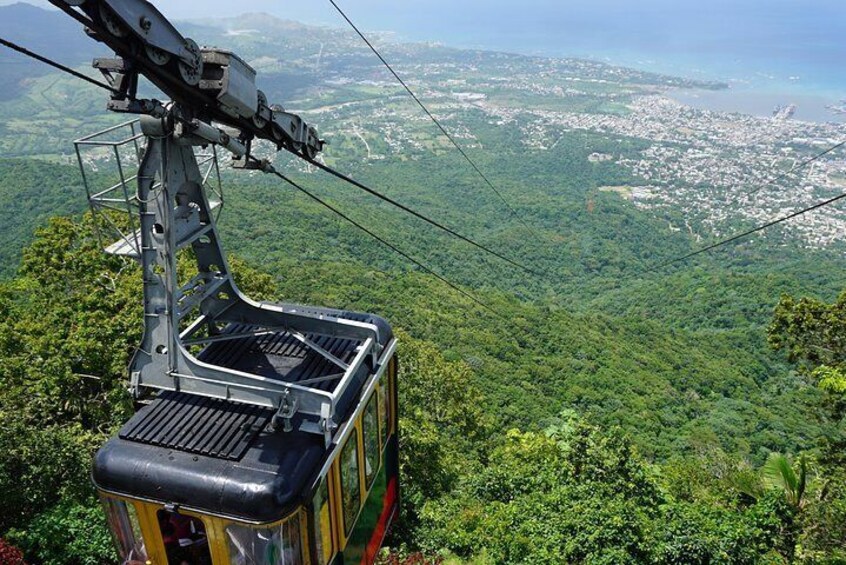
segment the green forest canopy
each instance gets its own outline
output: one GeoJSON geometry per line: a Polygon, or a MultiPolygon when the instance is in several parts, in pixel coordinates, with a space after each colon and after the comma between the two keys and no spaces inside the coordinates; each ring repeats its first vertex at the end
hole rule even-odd
{"type": "MultiPolygon", "coordinates": [[[[515,329],[479,311],[458,294],[441,289],[433,279],[413,272],[383,272],[343,263],[293,266],[282,283],[236,259],[233,266],[243,287],[252,295],[318,298],[324,303],[354,307],[382,304],[400,329],[403,519],[391,541],[394,551],[482,563],[590,562],[735,563],[843,560],[842,534],[846,518],[846,486],[835,448],[842,426],[836,388],[820,392],[801,382],[820,360],[806,353],[822,334],[784,321],[801,312],[789,299],[783,300],[770,332],[776,346],[791,344],[794,360],[804,356],[808,369],[778,381],[738,369],[767,362],[718,343],[698,342],[685,332],[637,319],[576,315],[524,304],[495,291],[477,291],[515,322],[515,329]],[[790,478],[810,468],[807,488],[798,495],[790,478]],[[723,377],[721,382],[700,381],[708,370],[723,377]],[[794,456],[765,455],[768,449],[786,450],[794,456]]],[[[0,421],[0,485],[4,506],[0,535],[23,549],[28,560],[47,563],[96,563],[111,559],[111,547],[87,477],[91,452],[129,416],[122,372],[140,332],[139,276],[133,264],[101,254],[89,220],[53,219],[26,250],[17,276],[0,285],[0,378],[3,382],[0,421]]],[[[836,370],[839,356],[823,365],[836,370]]]]}

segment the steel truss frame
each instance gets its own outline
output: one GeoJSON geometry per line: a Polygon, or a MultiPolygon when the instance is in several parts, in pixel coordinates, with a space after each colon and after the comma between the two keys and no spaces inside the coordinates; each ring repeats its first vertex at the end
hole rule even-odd
{"type": "Polygon", "coordinates": [[[394,354],[395,340],[382,347],[377,326],[336,316],[334,312],[288,304],[259,303],[242,294],[233,279],[217,232],[215,211],[222,210],[223,194],[215,144],[222,144],[237,157],[243,157],[244,148],[208,123],[178,124],[178,108],[171,108],[164,118],[145,116],[76,140],[75,147],[90,208],[117,237],[117,241],[104,247],[108,253],[136,258],[142,266],[144,295],[144,336],[130,363],[130,389],[138,397],[147,389],[173,390],[274,408],[277,420],[289,431],[295,423],[302,430],[323,435],[328,446],[338,428],[338,402],[362,370],[370,377],[394,354]],[[191,347],[253,335],[284,332],[336,366],[338,372],[301,382],[289,382],[203,362],[191,353],[191,347]],[[117,167],[118,181],[99,191],[92,187],[92,175],[86,173],[86,148],[108,153],[117,167]],[[351,362],[345,362],[315,343],[313,336],[329,336],[355,340],[360,344],[351,362]],[[180,284],[177,277],[177,252],[191,248],[196,270],[186,283],[180,284]],[[220,331],[226,324],[249,324],[254,330],[229,334],[220,331]],[[128,216],[127,230],[111,217],[115,210],[128,216]],[[337,383],[328,392],[314,386],[333,379],[337,383]],[[124,172],[128,165],[138,165],[138,173],[127,177],[124,172]],[[124,153],[130,148],[129,164],[124,153]]]}

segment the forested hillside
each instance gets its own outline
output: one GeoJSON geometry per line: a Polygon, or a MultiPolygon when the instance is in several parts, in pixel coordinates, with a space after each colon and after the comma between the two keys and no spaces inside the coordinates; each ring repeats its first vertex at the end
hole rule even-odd
{"type": "MultiPolygon", "coordinates": [[[[25,42],[29,48],[64,64],[75,65],[88,58],[96,56],[97,50],[90,40],[79,33],[78,27],[70,20],[57,12],[49,12],[24,3],[3,6],[0,21],[0,36],[25,42]]],[[[26,90],[27,85],[32,79],[53,73],[49,67],[18,54],[4,49],[0,54],[0,65],[4,69],[0,76],[0,101],[13,99],[26,90]]]]}
{"type": "Polygon", "coordinates": [[[80,213],[85,207],[84,199],[78,198],[80,186],[79,173],[78,169],[67,166],[46,166],[42,162],[30,160],[0,158],[0,207],[7,212],[0,235],[0,278],[6,278],[14,273],[20,260],[22,250],[30,241],[36,226],[46,224],[48,218],[61,214],[80,213]]]}
{"type": "MultiPolygon", "coordinates": [[[[291,267],[280,290],[271,276],[234,261],[241,285],[255,297],[310,295],[305,289],[344,289],[344,296],[323,294],[321,304],[393,304],[386,311],[400,327],[402,369],[399,381],[404,518],[389,543],[399,555],[451,556],[479,563],[533,563],[563,560],[574,562],[741,563],[844,558],[840,536],[846,523],[846,493],[839,463],[842,389],[834,376],[823,380],[828,399],[808,387],[774,400],[782,404],[770,414],[760,398],[729,400],[732,387],[745,394],[758,385],[736,374],[721,385],[695,384],[694,377],[723,355],[731,356],[714,371],[756,362],[714,345],[693,344],[643,326],[612,330],[608,319],[539,312],[493,291],[482,295],[517,322],[513,330],[466,303],[460,295],[434,288],[430,278],[400,271],[384,272],[336,264],[331,268],[291,267]],[[646,354],[654,348],[676,365],[661,378],[661,366],[646,354]],[[684,380],[689,388],[673,403],[672,385],[684,380]],[[556,382],[564,390],[572,379],[573,394],[543,390],[556,382]],[[594,379],[579,376],[581,364],[594,365],[594,379]],[[775,444],[794,454],[792,458],[763,450],[775,444]],[[817,424],[791,420],[820,412],[817,424]],[[737,403],[750,406],[752,413],[730,412],[737,403]],[[556,350],[555,344],[567,342],[573,350],[556,350]]],[[[36,563],[97,563],[111,560],[111,546],[88,479],[89,455],[129,416],[130,404],[123,385],[123,368],[139,336],[139,276],[133,264],[101,254],[90,223],[56,218],[26,251],[17,277],[0,285],[0,368],[3,381],[0,435],[0,486],[4,493],[3,536],[36,563]]],[[[818,364],[811,352],[823,337],[828,318],[822,312],[817,331],[795,325],[804,305],[784,300],[771,330],[773,343],[818,364]]],[[[843,353],[837,350],[818,371],[835,375],[843,353]]],[[[786,381],[761,388],[797,388],[786,381]]]]}

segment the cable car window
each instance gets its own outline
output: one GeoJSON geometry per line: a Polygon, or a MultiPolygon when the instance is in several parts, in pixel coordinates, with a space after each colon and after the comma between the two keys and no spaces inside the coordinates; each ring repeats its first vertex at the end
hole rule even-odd
{"type": "Polygon", "coordinates": [[[378,394],[373,394],[368,403],[362,416],[363,450],[365,484],[367,491],[371,487],[374,479],[379,468],[379,450],[378,411],[378,394]]]}
{"type": "Polygon", "coordinates": [[[325,476],[315,493],[312,502],[313,528],[316,546],[317,562],[321,565],[325,565],[328,561],[332,554],[332,542],[331,523],[329,505],[328,483],[325,476]]]}
{"type": "Polygon", "coordinates": [[[388,435],[388,427],[389,419],[388,408],[387,381],[385,381],[379,390],[380,433],[381,441],[383,447],[387,445],[388,435]]]}
{"type": "Polygon", "coordinates": [[[162,509],[157,512],[157,517],[167,558],[169,565],[211,565],[212,561],[205,525],[199,518],[162,509]]]}
{"type": "Polygon", "coordinates": [[[349,535],[358,513],[361,503],[358,457],[358,437],[354,430],[343,449],[340,464],[340,471],[344,524],[345,534],[349,535]]]}
{"type": "Polygon", "coordinates": [[[104,510],[121,560],[122,565],[142,565],[146,563],[148,558],[134,505],[118,500],[103,497],[104,510]]]}
{"type": "Polygon", "coordinates": [[[302,539],[300,533],[299,512],[292,517],[278,525],[267,528],[254,528],[233,524],[226,527],[226,534],[228,539],[231,565],[303,565],[302,539]]]}

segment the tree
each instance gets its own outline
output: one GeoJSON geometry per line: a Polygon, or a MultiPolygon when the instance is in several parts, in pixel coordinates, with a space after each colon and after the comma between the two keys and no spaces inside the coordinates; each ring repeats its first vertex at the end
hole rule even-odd
{"type": "Polygon", "coordinates": [[[762,475],[766,484],[772,488],[776,488],[783,491],[788,502],[799,511],[805,506],[805,495],[807,480],[807,457],[802,455],[797,459],[798,470],[794,468],[787,456],[773,452],[762,469],[762,475]]]}
{"type": "Polygon", "coordinates": [[[790,361],[798,363],[803,371],[808,374],[819,387],[830,394],[830,407],[836,416],[842,418],[846,413],[846,351],[846,290],[833,303],[829,304],[813,298],[802,298],[798,300],[786,295],[782,297],[775,310],[773,318],[768,330],[769,343],[774,349],[786,351],[790,361]]]}
{"type": "Polygon", "coordinates": [[[812,496],[808,496],[808,464],[805,456],[800,456],[797,469],[782,455],[773,455],[765,468],[765,475],[770,483],[779,487],[794,507],[803,511],[803,529],[799,536],[800,553],[810,559],[830,558],[846,560],[844,545],[846,538],[846,469],[844,469],[846,441],[843,425],[846,414],[846,291],[831,304],[812,298],[796,299],[790,296],[782,296],[768,330],[769,342],[774,349],[786,351],[790,361],[797,363],[800,371],[827,394],[827,407],[831,416],[841,424],[822,442],[816,481],[812,496]]]}
{"type": "Polygon", "coordinates": [[[479,451],[487,436],[490,422],[481,407],[482,392],[473,384],[474,375],[467,363],[445,360],[439,348],[433,344],[413,338],[399,330],[396,334],[400,344],[398,385],[399,403],[400,471],[403,484],[402,514],[393,543],[408,546],[416,545],[421,511],[426,501],[437,499],[449,493],[460,476],[479,465],[479,451]]]}
{"type": "Polygon", "coordinates": [[[661,497],[629,441],[617,432],[605,434],[581,420],[566,426],[559,426],[548,434],[513,430],[508,432],[504,442],[492,451],[486,467],[464,477],[454,491],[438,500],[428,502],[424,507],[421,538],[424,548],[431,552],[447,551],[468,559],[488,560],[492,563],[527,563],[578,562],[614,563],[644,561],[648,554],[648,519],[656,513],[661,497]]]}
{"type": "Polygon", "coordinates": [[[116,553],[99,503],[93,496],[78,501],[66,499],[38,515],[22,530],[9,530],[8,536],[10,540],[18,544],[34,562],[48,564],[99,565],[116,561],[116,553]]]}

